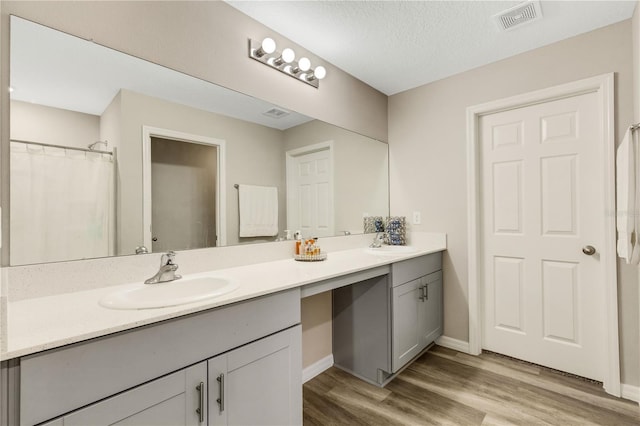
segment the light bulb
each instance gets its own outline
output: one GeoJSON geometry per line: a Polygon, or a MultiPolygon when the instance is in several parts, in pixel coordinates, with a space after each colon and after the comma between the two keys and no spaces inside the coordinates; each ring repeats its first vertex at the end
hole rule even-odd
{"type": "Polygon", "coordinates": [[[274,66],[278,67],[286,63],[291,63],[295,58],[295,54],[293,50],[289,48],[285,48],[282,53],[278,58],[272,58],[268,60],[268,63],[274,66]]]}
{"type": "Polygon", "coordinates": [[[290,63],[294,61],[295,59],[295,53],[292,49],[288,48],[285,48],[282,53],[281,57],[285,64],[286,63],[290,63]]]}
{"type": "Polygon", "coordinates": [[[319,80],[321,80],[325,78],[326,76],[326,69],[322,66],[317,66],[313,72],[314,76],[319,80]]]}
{"type": "Polygon", "coordinates": [[[264,53],[269,54],[275,52],[276,48],[276,44],[274,40],[268,37],[262,40],[261,49],[264,53]]]}
{"type": "Polygon", "coordinates": [[[309,70],[311,68],[311,64],[309,59],[305,57],[302,57],[298,62],[298,67],[300,70],[301,71],[305,72],[309,70]]]}

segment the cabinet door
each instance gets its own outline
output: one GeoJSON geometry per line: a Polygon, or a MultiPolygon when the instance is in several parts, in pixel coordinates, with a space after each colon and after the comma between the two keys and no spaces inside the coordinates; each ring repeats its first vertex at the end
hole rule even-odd
{"type": "Polygon", "coordinates": [[[117,395],[70,414],[63,418],[65,426],[108,425],[146,425],[163,426],[192,425],[197,426],[206,424],[206,413],[201,423],[200,415],[196,411],[200,406],[201,400],[206,401],[206,390],[207,368],[206,363],[202,362],[191,367],[184,369],[117,395]],[[205,392],[201,399],[200,392],[205,392]]]}
{"type": "Polygon", "coordinates": [[[417,279],[392,288],[393,300],[392,308],[393,316],[392,326],[393,332],[392,338],[393,356],[393,373],[397,372],[399,369],[419,353],[424,347],[423,340],[421,335],[423,328],[421,324],[424,315],[422,311],[424,303],[420,300],[421,292],[421,280],[417,279]]]}
{"type": "Polygon", "coordinates": [[[301,328],[297,326],[229,352],[227,360],[228,371],[224,381],[224,393],[225,409],[229,425],[283,425],[302,424],[302,393],[301,328]]]}
{"type": "Polygon", "coordinates": [[[442,334],[443,326],[443,296],[442,289],[443,285],[442,276],[442,272],[438,271],[423,278],[424,303],[422,307],[422,318],[420,322],[422,325],[421,335],[424,347],[426,347],[442,334]]]}

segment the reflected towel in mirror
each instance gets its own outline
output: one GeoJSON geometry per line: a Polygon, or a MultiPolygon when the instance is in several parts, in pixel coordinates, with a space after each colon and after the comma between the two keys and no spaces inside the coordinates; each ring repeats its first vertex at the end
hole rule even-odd
{"type": "Polygon", "coordinates": [[[274,236],[278,235],[278,191],[277,187],[246,185],[239,185],[238,189],[239,193],[239,208],[240,226],[239,237],[245,237],[274,236]]]}

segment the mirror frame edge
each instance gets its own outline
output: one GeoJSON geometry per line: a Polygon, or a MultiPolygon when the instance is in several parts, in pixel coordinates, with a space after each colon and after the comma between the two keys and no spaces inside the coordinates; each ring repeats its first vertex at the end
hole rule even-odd
{"type": "Polygon", "coordinates": [[[1,217],[0,230],[1,238],[0,245],[0,267],[9,267],[10,218],[10,170],[9,165],[10,113],[9,109],[10,97],[8,88],[10,83],[10,15],[0,6],[0,85],[1,89],[0,100],[0,213],[1,217]]]}

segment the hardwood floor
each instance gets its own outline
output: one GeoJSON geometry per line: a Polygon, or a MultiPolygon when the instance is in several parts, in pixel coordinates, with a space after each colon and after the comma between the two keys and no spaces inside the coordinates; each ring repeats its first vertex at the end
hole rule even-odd
{"type": "Polygon", "coordinates": [[[599,384],[491,353],[484,353],[478,357],[435,346],[412,364],[383,389],[373,386],[333,367],[305,384],[303,389],[305,426],[320,425],[562,425],[640,425],[640,408],[635,403],[607,395],[599,384]]]}

